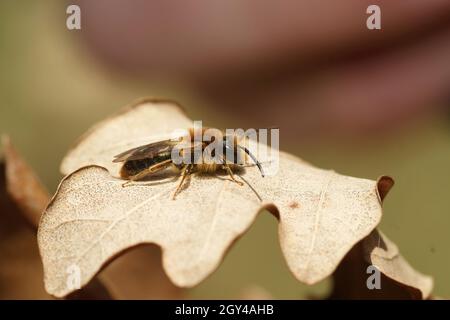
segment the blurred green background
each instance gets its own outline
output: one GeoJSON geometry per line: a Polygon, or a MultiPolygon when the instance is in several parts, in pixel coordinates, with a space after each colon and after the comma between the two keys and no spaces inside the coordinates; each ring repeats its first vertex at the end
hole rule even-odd
{"type": "MultiPolygon", "coordinates": [[[[0,132],[10,134],[13,142],[37,172],[48,188],[53,192],[61,177],[58,170],[61,159],[75,139],[93,124],[136,98],[144,96],[166,96],[181,102],[192,116],[221,127],[221,117],[206,107],[207,103],[184,87],[165,87],[157,83],[137,80],[111,72],[95,61],[81,44],[80,33],[68,31],[65,27],[65,9],[56,1],[1,1],[0,9],[0,132]]],[[[383,174],[395,177],[396,184],[386,200],[381,228],[399,247],[403,255],[418,270],[435,278],[435,294],[450,298],[450,259],[448,247],[450,243],[450,128],[448,119],[430,117],[414,123],[383,140],[367,139],[358,144],[348,145],[322,142],[318,144],[297,146],[293,143],[281,146],[286,150],[299,156],[320,167],[334,169],[343,174],[374,179],[383,174]]],[[[253,285],[261,286],[276,298],[298,298],[326,293],[330,286],[330,281],[311,287],[298,283],[288,271],[278,245],[276,220],[268,214],[262,214],[248,233],[236,243],[219,269],[203,283],[191,292],[193,298],[229,298],[237,296],[243,288],[253,285]]]]}

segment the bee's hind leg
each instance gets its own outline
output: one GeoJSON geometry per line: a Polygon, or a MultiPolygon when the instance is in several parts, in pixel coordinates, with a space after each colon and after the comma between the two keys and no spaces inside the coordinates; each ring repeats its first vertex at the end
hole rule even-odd
{"type": "Polygon", "coordinates": [[[185,179],[191,172],[192,168],[192,164],[188,164],[190,165],[185,165],[182,170],[181,175],[182,177],[179,184],[178,185],[172,197],[172,198],[174,201],[177,194],[178,194],[182,186],[185,179]]]}
{"type": "Polygon", "coordinates": [[[241,186],[245,185],[244,184],[243,182],[236,180],[232,171],[229,165],[229,164],[224,161],[223,164],[223,166],[226,170],[230,177],[232,181],[240,185],[241,186]]]}
{"type": "Polygon", "coordinates": [[[135,175],[129,177],[129,180],[128,180],[122,184],[122,188],[133,184],[133,182],[141,180],[147,176],[156,172],[162,170],[166,168],[173,163],[171,159],[160,162],[142,171],[135,175]]]}

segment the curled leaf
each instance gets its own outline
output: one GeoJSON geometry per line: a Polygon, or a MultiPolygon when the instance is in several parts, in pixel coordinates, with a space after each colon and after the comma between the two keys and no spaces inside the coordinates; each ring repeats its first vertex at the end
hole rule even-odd
{"type": "MultiPolygon", "coordinates": [[[[430,297],[433,285],[433,281],[431,277],[424,275],[412,268],[409,264],[400,254],[397,246],[379,231],[375,229],[365,238],[353,247],[343,260],[333,275],[334,281],[334,287],[330,299],[426,299],[430,297]],[[369,289],[367,282],[372,271],[367,268],[373,265],[380,273],[380,288],[375,288],[369,289]]],[[[383,201],[385,197],[395,182],[390,177],[381,177],[378,181],[378,187],[380,198],[383,201]]]]}
{"type": "Polygon", "coordinates": [[[410,293],[411,297],[418,299],[425,299],[430,296],[433,286],[433,279],[413,269],[407,261],[400,255],[398,247],[380,231],[375,230],[362,242],[365,261],[374,266],[379,270],[387,277],[396,282],[410,293]]]}
{"type": "Polygon", "coordinates": [[[0,160],[0,258],[1,262],[0,269],[0,299],[47,299],[51,297],[46,293],[42,282],[43,272],[34,232],[30,227],[29,222],[21,213],[21,209],[16,204],[6,191],[6,187],[5,164],[0,160]]]}
{"type": "Polygon", "coordinates": [[[7,190],[10,196],[14,199],[16,204],[20,207],[21,211],[33,226],[37,226],[39,222],[40,216],[43,210],[49,201],[50,197],[46,189],[41,183],[35,173],[17,152],[11,143],[9,137],[3,135],[2,139],[3,149],[5,160],[5,175],[7,190]]]}
{"type": "MultiPolygon", "coordinates": [[[[128,148],[152,141],[174,129],[184,129],[192,125],[176,105],[170,102],[144,100],[123,112],[98,124],[88,132],[63,161],[62,170],[66,173],[76,170],[63,180],[42,218],[38,235],[39,245],[44,266],[46,290],[56,296],[65,296],[72,291],[66,284],[66,268],[75,265],[81,269],[82,285],[87,284],[105,264],[128,248],[145,243],[155,243],[162,248],[163,267],[171,280],[178,286],[189,287],[196,285],[217,268],[230,245],[250,227],[259,212],[267,209],[279,218],[279,237],[283,253],[290,269],[298,280],[310,284],[316,283],[331,274],[348,251],[375,228],[381,218],[381,201],[376,181],[343,176],[332,171],[319,169],[291,155],[281,152],[278,174],[262,178],[256,167],[248,166],[239,175],[247,184],[240,186],[220,175],[207,176],[193,175],[175,201],[170,197],[177,184],[177,176],[168,176],[163,179],[147,181],[125,188],[117,177],[119,168],[112,161],[114,155],[128,148]]],[[[253,143],[251,149],[259,146],[253,143]]]]}
{"type": "Polygon", "coordinates": [[[405,259],[400,254],[396,245],[390,241],[387,237],[375,229],[371,234],[356,245],[347,255],[334,273],[334,288],[330,298],[333,299],[426,299],[430,296],[433,285],[433,281],[431,277],[424,275],[413,269],[405,259]],[[380,273],[380,288],[370,289],[367,285],[368,278],[373,273],[368,271],[368,266],[374,266],[380,273]]]}
{"type": "Polygon", "coordinates": [[[34,197],[33,189],[38,194],[45,194],[44,190],[40,189],[40,186],[31,170],[26,166],[21,158],[14,150],[7,136],[2,136],[2,142],[4,159],[0,159],[0,258],[2,262],[0,266],[0,299],[47,299],[51,297],[45,292],[42,280],[43,272],[32,222],[36,222],[48,201],[43,201],[41,196],[34,197]],[[29,181],[33,187],[28,188],[22,184],[29,181]]]}

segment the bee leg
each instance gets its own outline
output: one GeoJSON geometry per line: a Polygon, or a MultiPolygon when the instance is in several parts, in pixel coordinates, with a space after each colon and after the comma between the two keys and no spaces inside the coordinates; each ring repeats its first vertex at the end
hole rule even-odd
{"type": "Polygon", "coordinates": [[[187,175],[189,175],[192,167],[192,164],[190,164],[185,166],[184,166],[181,173],[182,178],[181,178],[180,182],[177,187],[177,188],[174,193],[172,197],[173,201],[180,190],[187,175]]]}
{"type": "Polygon", "coordinates": [[[123,188],[127,186],[132,184],[133,180],[127,180],[126,182],[122,183],[122,186],[123,188]]]}
{"type": "Polygon", "coordinates": [[[232,171],[228,163],[224,162],[223,165],[223,166],[227,171],[232,181],[233,181],[241,186],[245,185],[244,184],[243,182],[239,181],[236,180],[232,171]]]}
{"type": "Polygon", "coordinates": [[[172,160],[170,159],[161,162],[150,167],[142,171],[135,175],[129,177],[129,180],[122,184],[122,188],[132,184],[135,180],[136,181],[140,180],[151,174],[166,168],[171,164],[172,164],[172,160]]]}

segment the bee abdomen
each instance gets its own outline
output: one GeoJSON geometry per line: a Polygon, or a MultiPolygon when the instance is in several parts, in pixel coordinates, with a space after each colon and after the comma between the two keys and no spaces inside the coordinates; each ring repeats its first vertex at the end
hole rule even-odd
{"type": "Polygon", "coordinates": [[[167,156],[166,154],[151,158],[147,158],[136,160],[130,160],[125,162],[122,167],[120,172],[120,176],[125,179],[135,175],[145,170],[154,165],[170,158],[170,152],[167,156]]]}
{"type": "Polygon", "coordinates": [[[126,161],[123,165],[121,169],[120,174],[122,178],[127,178],[136,174],[146,169],[151,165],[148,160],[150,159],[143,159],[141,160],[136,160],[126,161]]]}

